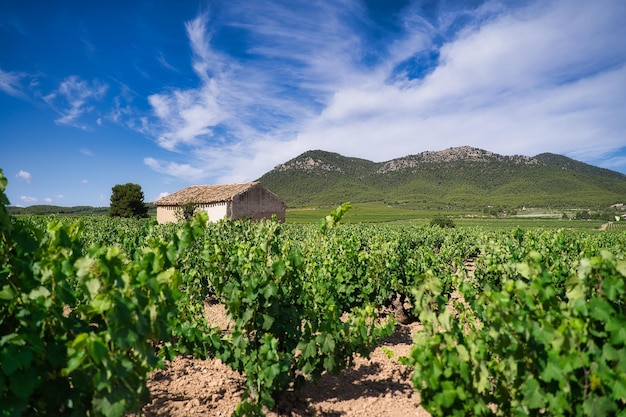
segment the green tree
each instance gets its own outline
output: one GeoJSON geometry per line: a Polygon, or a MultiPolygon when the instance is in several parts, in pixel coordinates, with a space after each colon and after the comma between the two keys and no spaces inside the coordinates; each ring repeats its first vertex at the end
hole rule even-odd
{"type": "Polygon", "coordinates": [[[450,218],[446,216],[438,215],[431,219],[430,225],[433,226],[438,226],[444,228],[453,228],[456,226],[455,225],[454,221],[450,218]]]}
{"type": "Polygon", "coordinates": [[[142,218],[148,216],[148,209],[144,202],[144,194],[139,184],[128,183],[124,185],[117,184],[112,189],[111,203],[109,210],[109,215],[113,217],[137,217],[142,218]]]}

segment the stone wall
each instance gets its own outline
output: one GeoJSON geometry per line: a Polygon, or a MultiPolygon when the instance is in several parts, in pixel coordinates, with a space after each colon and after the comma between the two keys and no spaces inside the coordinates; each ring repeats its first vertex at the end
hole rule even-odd
{"type": "Polygon", "coordinates": [[[280,222],[284,222],[286,206],[282,200],[261,185],[259,184],[233,197],[231,212],[231,218],[236,219],[248,219],[257,220],[265,218],[270,219],[274,214],[280,222]]]}

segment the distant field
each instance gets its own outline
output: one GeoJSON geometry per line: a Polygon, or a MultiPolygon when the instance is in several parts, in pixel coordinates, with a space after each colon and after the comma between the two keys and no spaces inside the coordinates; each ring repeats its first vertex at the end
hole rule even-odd
{"type": "Polygon", "coordinates": [[[613,222],[607,227],[607,231],[626,231],[626,221],[623,221],[619,222],[613,222]]]}
{"type": "Polygon", "coordinates": [[[551,218],[528,218],[512,217],[510,218],[455,218],[454,221],[459,227],[481,227],[485,229],[494,230],[509,229],[519,227],[522,229],[543,228],[560,228],[578,230],[585,230],[589,231],[598,230],[603,223],[601,220],[567,220],[551,218]]]}
{"type": "MultiPolygon", "coordinates": [[[[599,230],[604,221],[600,220],[572,220],[562,219],[563,211],[535,209],[520,210],[519,215],[502,218],[487,216],[481,212],[453,210],[426,210],[403,208],[378,202],[370,203],[355,203],[342,219],[343,223],[373,223],[427,225],[437,216],[446,216],[451,218],[457,227],[478,227],[488,230],[504,230],[519,227],[523,229],[542,228],[562,228],[578,230],[599,230]]],[[[107,216],[108,208],[78,207],[32,206],[25,209],[21,208],[10,207],[11,214],[28,216],[47,215],[54,214],[68,216],[107,216]]],[[[337,207],[317,207],[315,208],[300,208],[288,209],[286,215],[286,222],[296,224],[306,224],[317,223],[337,207]]],[[[619,232],[626,231],[626,221],[611,223],[606,230],[619,232]]],[[[153,205],[148,213],[153,220],[157,215],[153,205]]],[[[570,211],[569,216],[573,216],[574,210],[570,211]]]]}
{"type": "MultiPolygon", "coordinates": [[[[343,221],[347,223],[374,222],[391,222],[402,221],[427,222],[435,215],[431,212],[427,212],[408,209],[402,209],[391,207],[382,203],[360,203],[358,204],[353,204],[352,207],[344,217],[343,221]]],[[[330,213],[336,207],[324,207],[320,208],[310,208],[288,209],[286,215],[286,221],[290,223],[309,223],[316,222],[330,213]]]]}
{"type": "MultiPolygon", "coordinates": [[[[451,211],[419,210],[404,209],[391,207],[381,203],[361,203],[352,205],[351,209],[342,220],[346,223],[393,223],[428,224],[434,217],[443,215],[452,218],[457,227],[479,227],[489,230],[509,229],[519,227],[523,229],[538,228],[563,228],[579,230],[598,230],[604,222],[600,220],[572,220],[562,219],[560,215],[553,213],[536,214],[526,217],[524,215],[501,218],[486,216],[482,213],[451,211]]],[[[335,208],[331,207],[323,207],[321,208],[303,208],[287,210],[286,219],[287,223],[315,223],[330,213],[335,208]]],[[[620,224],[614,223],[607,230],[626,230],[626,222],[620,224]]]]}

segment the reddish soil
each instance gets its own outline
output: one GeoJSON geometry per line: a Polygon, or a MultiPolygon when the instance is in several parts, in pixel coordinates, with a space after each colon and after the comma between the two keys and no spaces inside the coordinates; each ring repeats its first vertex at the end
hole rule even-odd
{"type": "MultiPolygon", "coordinates": [[[[386,416],[390,417],[429,416],[427,412],[419,406],[419,396],[413,389],[410,379],[411,373],[409,369],[398,362],[398,356],[408,355],[412,344],[412,334],[420,328],[419,322],[406,325],[398,324],[394,334],[373,351],[369,359],[357,357],[353,367],[345,370],[338,375],[323,375],[318,383],[305,386],[299,393],[289,392],[276,411],[267,411],[268,417],[285,416],[299,417],[304,416],[386,416]],[[388,352],[393,352],[393,357],[388,357],[388,352]]],[[[148,385],[152,395],[152,401],[143,407],[143,414],[148,417],[217,416],[229,416],[240,401],[240,396],[244,389],[245,379],[218,360],[197,360],[181,357],[168,364],[165,369],[154,372],[150,377],[148,385]]],[[[207,317],[222,327],[226,327],[225,312],[220,304],[206,306],[207,317]]]]}

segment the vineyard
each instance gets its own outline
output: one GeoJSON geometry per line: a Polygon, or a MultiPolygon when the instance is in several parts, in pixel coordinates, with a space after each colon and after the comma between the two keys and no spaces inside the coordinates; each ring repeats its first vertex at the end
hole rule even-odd
{"type": "Polygon", "coordinates": [[[547,229],[488,231],[478,228],[442,228],[435,226],[341,224],[349,205],[342,205],[315,225],[281,224],[273,221],[208,223],[202,214],[183,224],[159,225],[149,220],[128,220],[94,216],[79,220],[59,217],[10,217],[4,207],[9,204],[3,192],[7,182],[0,172],[0,414],[4,416],[121,416],[138,411],[149,401],[148,376],[177,358],[216,358],[246,380],[234,415],[261,415],[276,411],[289,393],[309,388],[326,375],[347,372],[358,358],[366,357],[402,324],[417,320],[421,325],[408,354],[395,359],[408,368],[421,406],[433,415],[553,415],[557,416],[626,415],[626,232],[620,227],[602,233],[547,229]],[[208,299],[222,306],[229,320],[225,329],[210,323],[204,313],[208,299]]]}

